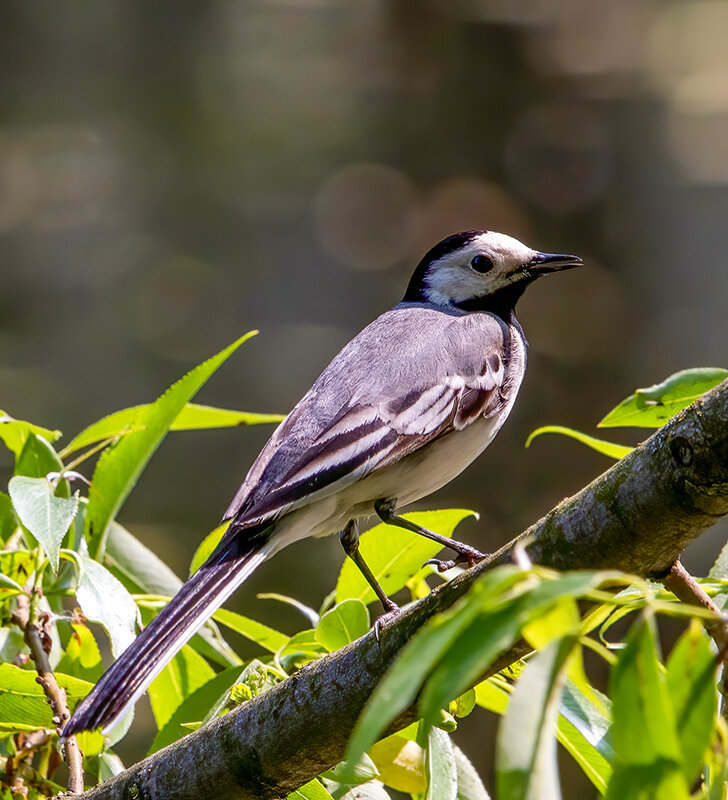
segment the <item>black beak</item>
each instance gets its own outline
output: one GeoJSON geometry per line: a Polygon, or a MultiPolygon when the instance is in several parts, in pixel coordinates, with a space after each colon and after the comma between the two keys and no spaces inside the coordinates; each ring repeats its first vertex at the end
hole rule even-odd
{"type": "Polygon", "coordinates": [[[536,277],[554,272],[575,268],[583,265],[582,259],[578,256],[566,254],[537,253],[531,261],[526,266],[526,270],[530,276],[536,277]]]}

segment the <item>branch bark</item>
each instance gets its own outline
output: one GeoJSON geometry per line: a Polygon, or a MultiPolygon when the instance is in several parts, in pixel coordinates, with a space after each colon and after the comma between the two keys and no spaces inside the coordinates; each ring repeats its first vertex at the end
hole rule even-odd
{"type": "MultiPolygon", "coordinates": [[[[136,765],[106,783],[80,796],[84,800],[119,800],[137,797],[147,800],[186,800],[206,796],[244,800],[271,800],[284,796],[342,759],[352,729],[373,689],[406,643],[429,618],[454,604],[485,571],[512,558],[515,545],[525,546],[531,561],[559,569],[616,569],[664,580],[684,547],[728,512],[728,384],[727,380],[668,423],[634,451],[578,493],[565,500],[532,527],[484,561],[433,592],[383,629],[378,643],[371,633],[344,649],[307,666],[271,690],[136,765]]],[[[529,649],[522,643],[513,648],[488,670],[490,675],[524,655],[529,649]]],[[[407,726],[416,716],[412,708],[393,723],[391,731],[407,726]]]]}

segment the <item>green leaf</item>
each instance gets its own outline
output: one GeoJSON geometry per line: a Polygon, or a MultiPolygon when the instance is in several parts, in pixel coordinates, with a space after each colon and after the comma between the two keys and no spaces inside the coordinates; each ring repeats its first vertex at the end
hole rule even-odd
{"type": "Polygon", "coordinates": [[[96,557],[103,552],[108,528],[149,460],[160,444],[170,427],[185,405],[227,358],[256,332],[250,332],[219,353],[198,366],[173,385],[159,398],[142,412],[134,423],[143,427],[121,438],[104,452],[97,463],[90,491],[85,530],[91,555],[96,557]]]}
{"type": "Polygon", "coordinates": [[[683,764],[683,773],[688,785],[692,785],[698,774],[714,735],[717,710],[716,673],[717,664],[708,642],[707,635],[697,621],[693,621],[674,647],[667,664],[667,688],[674,710],[683,764]]]}
{"type": "MultiPolygon", "coordinates": [[[[435,556],[443,548],[440,544],[407,530],[381,523],[360,536],[360,553],[385,592],[391,596],[404,587],[409,579],[419,571],[425,561],[435,556]]],[[[377,600],[376,596],[366,580],[351,559],[347,558],[344,562],[337,581],[336,602],[351,598],[359,599],[368,604],[377,600]]],[[[403,516],[428,529],[449,537],[460,522],[467,517],[475,516],[475,512],[462,509],[448,509],[439,511],[413,512],[403,516]]]]}
{"type": "MultiPolygon", "coordinates": [[[[615,754],[611,744],[611,716],[609,710],[608,700],[592,687],[582,689],[582,683],[569,676],[566,680],[561,697],[557,727],[557,738],[602,794],[612,773],[611,764],[615,754]]],[[[505,714],[509,699],[509,692],[501,678],[496,676],[479,683],[475,688],[476,704],[499,715],[505,714]]]]}
{"type": "Polygon", "coordinates": [[[329,788],[335,800],[391,800],[390,796],[385,789],[381,781],[376,780],[351,788],[341,784],[330,784],[329,788]]]}
{"type": "Polygon", "coordinates": [[[476,698],[476,704],[481,707],[500,715],[504,714],[507,708],[509,697],[509,692],[504,688],[499,679],[491,677],[476,685],[474,689],[476,698]]]}
{"type": "Polygon", "coordinates": [[[728,378],[728,370],[720,368],[697,368],[676,372],[660,383],[637,390],[606,415],[599,423],[598,427],[637,427],[656,428],[660,427],[703,394],[728,378]]]}
{"type": "MultiPolygon", "coordinates": [[[[581,596],[601,581],[599,573],[573,571],[536,583],[524,583],[525,592],[511,595],[499,608],[494,605],[498,598],[488,594],[485,604],[481,603],[482,611],[462,632],[452,648],[444,654],[440,662],[433,670],[421,693],[420,710],[423,717],[431,721],[447,702],[473,685],[491,663],[514,642],[520,631],[529,624],[533,628],[535,620],[544,616],[544,612],[558,605],[568,598],[581,596]]],[[[576,632],[579,618],[574,614],[572,631],[576,632]]],[[[477,603],[471,591],[464,601],[477,603]]]]}
{"type": "Polygon", "coordinates": [[[136,603],[124,586],[103,566],[85,555],[77,554],[80,570],[76,595],[78,603],[86,618],[100,624],[108,634],[114,656],[118,657],[135,638],[135,627],[138,611],[136,603]]]}
{"type": "Polygon", "coordinates": [[[619,660],[612,670],[610,681],[610,692],[613,703],[613,724],[612,729],[615,752],[614,771],[605,796],[610,800],[622,800],[627,797],[661,800],[688,800],[689,794],[683,771],[683,762],[673,707],[669,696],[665,673],[658,659],[654,622],[651,616],[647,616],[633,626],[619,660]]]}
{"type": "Polygon", "coordinates": [[[112,752],[102,752],[97,755],[98,773],[99,784],[109,780],[124,771],[124,765],[119,756],[112,752]]]}
{"type": "Polygon", "coordinates": [[[188,733],[185,723],[204,719],[215,705],[241,677],[244,671],[240,666],[225,670],[216,675],[187,696],[170,717],[168,721],[158,730],[148,754],[153,753],[177,740],[188,733]]]}
{"type": "Polygon", "coordinates": [[[317,626],[320,618],[318,613],[308,606],[294,598],[278,593],[271,592],[267,593],[257,593],[256,598],[262,600],[274,600],[292,607],[301,613],[312,626],[317,626]]]}
{"type": "MultiPolygon", "coordinates": [[[[0,664],[0,731],[11,732],[35,730],[41,728],[53,728],[52,713],[43,689],[36,681],[36,674],[34,670],[22,669],[10,664],[0,664]]],[[[93,684],[61,673],[55,673],[56,680],[61,688],[65,689],[71,708],[93,688],[93,684]]]]}
{"type": "MultiPolygon", "coordinates": [[[[14,475],[36,478],[44,478],[50,473],[63,471],[63,465],[53,447],[41,436],[30,434],[27,439],[20,454],[15,461],[14,475]]],[[[62,480],[57,483],[55,493],[56,497],[70,498],[71,494],[67,480],[62,480]]]]}
{"type": "MultiPolygon", "coordinates": [[[[174,596],[182,585],[181,579],[151,550],[117,522],[113,522],[109,528],[105,559],[112,572],[121,578],[136,593],[158,595],[169,597],[174,596]]],[[[240,665],[242,661],[229,646],[213,623],[209,622],[189,641],[195,650],[224,667],[240,665]]]]}
{"type": "Polygon", "coordinates": [[[457,784],[457,800],[490,800],[490,797],[483,783],[474,766],[461,750],[457,746],[453,745],[453,753],[456,770],[457,784]]]}
{"type": "MultiPolygon", "coordinates": [[[[377,742],[372,746],[369,753],[382,781],[388,786],[396,790],[413,795],[423,794],[427,790],[426,757],[425,750],[415,741],[405,736],[401,731],[377,742]]],[[[414,728],[418,730],[418,726],[415,722],[414,728]]]]}
{"type": "Polygon", "coordinates": [[[341,762],[329,770],[322,774],[322,777],[335,782],[349,785],[359,785],[370,781],[379,777],[379,772],[370,756],[365,753],[359,762],[352,764],[348,762],[341,762]]]}
{"type": "Polygon", "coordinates": [[[341,602],[322,616],[317,626],[315,635],[318,642],[330,652],[340,649],[367,633],[370,627],[370,619],[369,612],[366,606],[361,600],[349,599],[341,602]]]}
{"type": "Polygon", "coordinates": [[[15,455],[19,456],[28,438],[32,435],[39,435],[49,442],[53,442],[61,436],[61,431],[44,428],[25,421],[15,419],[0,409],[0,438],[5,444],[15,455]]]}
{"type": "Polygon", "coordinates": [[[4,599],[16,595],[25,593],[22,587],[18,583],[8,576],[0,573],[0,599],[4,599]]]}
{"type": "Polygon", "coordinates": [[[315,659],[328,652],[317,642],[314,629],[307,629],[297,633],[289,639],[283,647],[278,651],[277,656],[278,660],[282,662],[287,661],[291,663],[283,666],[289,673],[297,666],[315,659]]]}
{"type": "Polygon", "coordinates": [[[438,728],[431,728],[429,732],[426,760],[427,789],[425,795],[425,800],[457,800],[457,771],[455,762],[454,749],[449,735],[438,728]]]}
{"type": "Polygon", "coordinates": [[[109,528],[106,550],[107,562],[112,565],[132,583],[137,591],[148,594],[155,594],[173,597],[183,583],[164,561],[125,528],[114,521],[109,528]]]}
{"type": "Polygon", "coordinates": [[[611,458],[619,460],[631,452],[634,448],[610,442],[593,437],[568,427],[553,425],[536,428],[527,438],[525,446],[529,447],[532,441],[537,437],[543,434],[561,434],[575,439],[585,445],[598,452],[611,458]]]}
{"type": "Polygon", "coordinates": [[[284,634],[261,623],[226,609],[218,609],[212,617],[216,621],[262,647],[272,653],[276,653],[289,642],[289,637],[284,634]]]}
{"type": "Polygon", "coordinates": [[[19,525],[10,497],[5,493],[0,491],[0,542],[5,543],[19,525]]]}
{"type": "Polygon", "coordinates": [[[186,644],[174,657],[153,681],[149,688],[149,694],[153,713],[158,730],[162,730],[185,700],[216,675],[205,659],[186,644]]]}
{"type": "Polygon", "coordinates": [[[52,487],[45,478],[33,478],[22,476],[14,476],[9,483],[9,493],[18,517],[26,528],[44,548],[54,573],[58,571],[60,549],[62,541],[70,526],[78,510],[78,496],[68,499],[55,496],[52,487]]]}
{"type": "Polygon", "coordinates": [[[194,574],[215,549],[225,533],[229,525],[229,521],[225,521],[208,534],[202,541],[195,552],[190,565],[189,575],[194,574]]]}
{"type": "Polygon", "coordinates": [[[609,710],[609,701],[598,693],[594,687],[584,685],[586,680],[585,675],[579,682],[570,676],[566,681],[561,698],[557,731],[559,741],[572,756],[599,791],[604,792],[612,773],[611,764],[614,759],[614,751],[611,741],[611,716],[609,710]]]}
{"type": "MultiPolygon", "coordinates": [[[[281,415],[245,412],[187,403],[171,424],[169,430],[173,431],[224,428],[263,424],[276,423],[285,418],[281,415]]],[[[64,453],[69,453],[99,442],[142,429],[145,425],[140,420],[150,408],[150,404],[144,404],[117,411],[97,421],[78,434],[64,449],[64,453]]]]}
{"type": "Polygon", "coordinates": [[[530,659],[513,692],[505,715],[500,726],[496,748],[496,778],[499,800],[560,800],[561,795],[559,786],[555,735],[559,702],[566,664],[577,640],[575,636],[566,636],[552,641],[530,659]]]}
{"type": "Polygon", "coordinates": [[[564,717],[560,715],[557,722],[557,738],[559,742],[570,755],[601,794],[605,792],[608,782],[612,774],[612,770],[609,763],[592,744],[585,739],[581,732],[564,717]]]}
{"type": "Polygon", "coordinates": [[[318,780],[314,779],[289,795],[287,800],[333,800],[331,795],[318,780]]]}
{"type": "Polygon", "coordinates": [[[479,613],[478,598],[498,596],[522,579],[524,573],[512,565],[504,565],[484,575],[471,589],[466,602],[461,601],[452,608],[428,621],[400,652],[398,658],[388,670],[367,703],[356,725],[348,746],[346,761],[357,761],[364,752],[368,751],[390,722],[413,703],[425,678],[446,652],[450,650],[458,636],[479,613]]]}
{"type": "Polygon", "coordinates": [[[86,625],[79,623],[71,623],[72,633],[66,646],[65,651],[57,665],[55,670],[77,677],[82,677],[94,681],[98,681],[104,672],[104,668],[98,646],[90,630],[86,625]]]}

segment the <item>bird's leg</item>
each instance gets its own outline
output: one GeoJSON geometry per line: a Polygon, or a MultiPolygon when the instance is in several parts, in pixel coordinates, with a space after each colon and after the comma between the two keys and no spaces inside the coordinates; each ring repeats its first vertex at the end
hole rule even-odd
{"type": "Polygon", "coordinates": [[[379,633],[382,624],[398,614],[401,609],[387,596],[364,560],[359,550],[359,534],[356,520],[350,520],[346,526],[340,533],[340,541],[347,556],[352,559],[379,599],[386,613],[377,619],[374,626],[375,637],[379,641],[379,633]]]}
{"type": "Polygon", "coordinates": [[[484,559],[486,555],[470,546],[431,531],[394,513],[394,505],[391,501],[377,500],[374,504],[374,509],[381,520],[388,524],[399,526],[433,540],[454,551],[459,554],[454,560],[446,561],[431,559],[424,563],[434,565],[441,573],[459,564],[466,564],[470,566],[484,559]]]}

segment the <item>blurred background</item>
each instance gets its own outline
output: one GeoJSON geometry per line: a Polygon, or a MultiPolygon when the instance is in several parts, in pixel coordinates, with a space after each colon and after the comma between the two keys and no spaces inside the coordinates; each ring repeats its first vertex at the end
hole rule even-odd
{"type": "MultiPolygon", "coordinates": [[[[230,0],[187,2],[5,0],[0,10],[0,409],[71,435],[112,410],[152,400],[184,372],[252,327],[262,331],[224,366],[198,397],[199,402],[252,411],[287,412],[350,336],[401,297],[411,271],[425,250],[446,234],[477,227],[508,232],[539,249],[578,253],[589,266],[538,284],[522,300],[518,314],[531,343],[529,370],[512,418],[491,448],[465,475],[419,507],[465,506],[480,511],[480,522],[464,522],[459,536],[488,551],[507,540],[609,465],[607,460],[566,439],[544,438],[523,449],[529,431],[553,422],[587,430],[631,391],[691,366],[726,366],[728,349],[726,226],[728,203],[728,1],[448,0],[230,0]]],[[[197,542],[215,525],[272,427],[170,434],[119,517],[184,575],[197,542]]],[[[292,633],[302,620],[255,595],[262,590],[288,593],[316,607],[333,586],[342,555],[334,537],[297,545],[260,569],[234,598],[233,607],[292,633]]],[[[491,784],[492,723],[481,712],[463,722],[460,742],[491,784]]],[[[705,571],[728,534],[725,524],[704,537],[687,556],[687,567],[705,571]]],[[[577,774],[567,776],[573,797],[589,796],[588,784],[577,774]]],[[[639,441],[640,431],[614,433],[625,444],[639,441]]],[[[0,470],[11,463],[0,451],[0,470]]]]}

